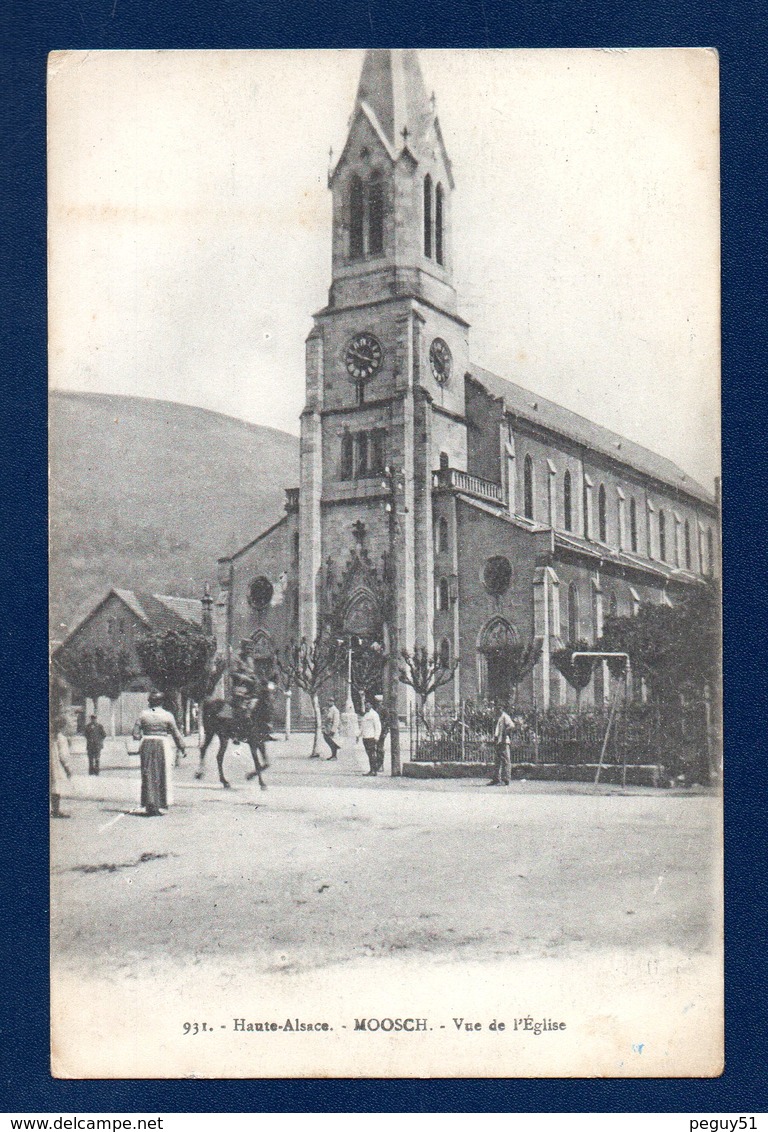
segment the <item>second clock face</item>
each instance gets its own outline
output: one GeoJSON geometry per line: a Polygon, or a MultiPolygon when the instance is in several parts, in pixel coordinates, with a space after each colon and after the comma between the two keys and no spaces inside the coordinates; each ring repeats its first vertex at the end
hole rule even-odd
{"type": "Polygon", "coordinates": [[[451,375],[452,365],[452,356],[449,348],[446,342],[441,338],[435,338],[431,344],[429,353],[431,368],[437,382],[441,385],[445,385],[448,381],[451,375]]]}
{"type": "Polygon", "coordinates": [[[377,338],[366,332],[361,332],[351,339],[346,348],[344,356],[344,361],[349,377],[355,381],[365,381],[372,377],[381,366],[383,358],[383,349],[377,338]]]}

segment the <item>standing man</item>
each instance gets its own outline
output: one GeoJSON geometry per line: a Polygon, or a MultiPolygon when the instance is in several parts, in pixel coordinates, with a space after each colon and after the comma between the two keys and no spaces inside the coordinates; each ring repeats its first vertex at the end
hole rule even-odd
{"type": "Polygon", "coordinates": [[[324,720],[323,735],[326,742],[331,752],[328,761],[337,759],[337,755],[340,745],[338,741],[340,732],[341,720],[340,712],[333,697],[331,696],[324,720]]]}
{"type": "Polygon", "coordinates": [[[370,768],[366,776],[376,776],[378,772],[378,763],[377,746],[381,733],[381,719],[372,705],[366,701],[364,705],[364,713],[360,720],[360,732],[368,758],[370,768]]]}
{"type": "Polygon", "coordinates": [[[96,714],[91,714],[89,721],[85,728],[86,746],[88,762],[88,775],[98,776],[100,771],[100,759],[106,735],[105,728],[98,722],[96,714]]]}
{"type": "Polygon", "coordinates": [[[511,776],[511,741],[514,725],[512,719],[502,707],[496,726],[494,734],[495,754],[495,764],[493,777],[487,785],[491,786],[502,785],[509,786],[511,776]]]}
{"type": "Polygon", "coordinates": [[[377,762],[376,767],[377,771],[382,771],[384,763],[386,739],[390,732],[391,728],[391,722],[390,713],[384,705],[384,697],[377,694],[374,698],[375,707],[380,716],[381,722],[381,730],[379,738],[377,741],[377,762]]]}

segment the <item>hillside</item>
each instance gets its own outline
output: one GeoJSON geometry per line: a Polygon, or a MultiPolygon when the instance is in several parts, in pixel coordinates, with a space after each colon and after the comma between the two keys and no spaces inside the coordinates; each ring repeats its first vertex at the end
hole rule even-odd
{"type": "Polygon", "coordinates": [[[193,406],[138,398],[59,391],[50,397],[50,609],[52,637],[60,640],[74,620],[112,585],[190,597],[199,596],[207,579],[215,590],[216,559],[244,544],[283,513],[284,488],[298,485],[298,438],[193,406]]]}

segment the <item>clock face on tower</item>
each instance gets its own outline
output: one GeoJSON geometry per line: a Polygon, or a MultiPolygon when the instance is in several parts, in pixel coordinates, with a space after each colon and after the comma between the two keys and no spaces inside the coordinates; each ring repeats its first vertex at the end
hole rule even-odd
{"type": "Polygon", "coordinates": [[[445,385],[451,376],[452,364],[452,355],[446,342],[441,338],[435,338],[431,344],[429,353],[431,368],[437,382],[441,385],[445,385]]]}
{"type": "Polygon", "coordinates": [[[350,379],[356,382],[369,380],[380,368],[383,358],[383,349],[377,338],[366,332],[361,332],[353,337],[347,345],[344,356],[345,365],[350,379]]]}

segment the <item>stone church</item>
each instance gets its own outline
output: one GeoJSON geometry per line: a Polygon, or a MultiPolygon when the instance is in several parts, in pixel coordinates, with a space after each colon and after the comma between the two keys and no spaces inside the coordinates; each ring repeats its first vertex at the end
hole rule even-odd
{"type": "MultiPolygon", "coordinates": [[[[424,643],[450,663],[459,658],[452,681],[437,692],[438,702],[478,699],[505,700],[510,691],[506,656],[513,642],[539,638],[543,647],[537,667],[518,691],[518,702],[548,707],[572,702],[575,695],[551,663],[551,653],[568,642],[597,640],[606,614],[632,615],[644,603],[666,603],[719,569],[718,500],[665,458],[471,362],[469,332],[453,283],[452,212],[454,177],[439,123],[414,50],[371,50],[366,53],[346,143],[328,181],[332,197],[332,277],[327,305],[316,314],[306,345],[306,403],[301,418],[300,485],[288,488],[283,518],[219,565],[216,633],[234,654],[244,644],[266,670],[286,642],[330,631],[341,637],[387,644],[390,619],[395,615],[401,648],[424,643]]],[[[598,669],[581,703],[601,702],[608,694],[608,675],[598,669]]]]}

